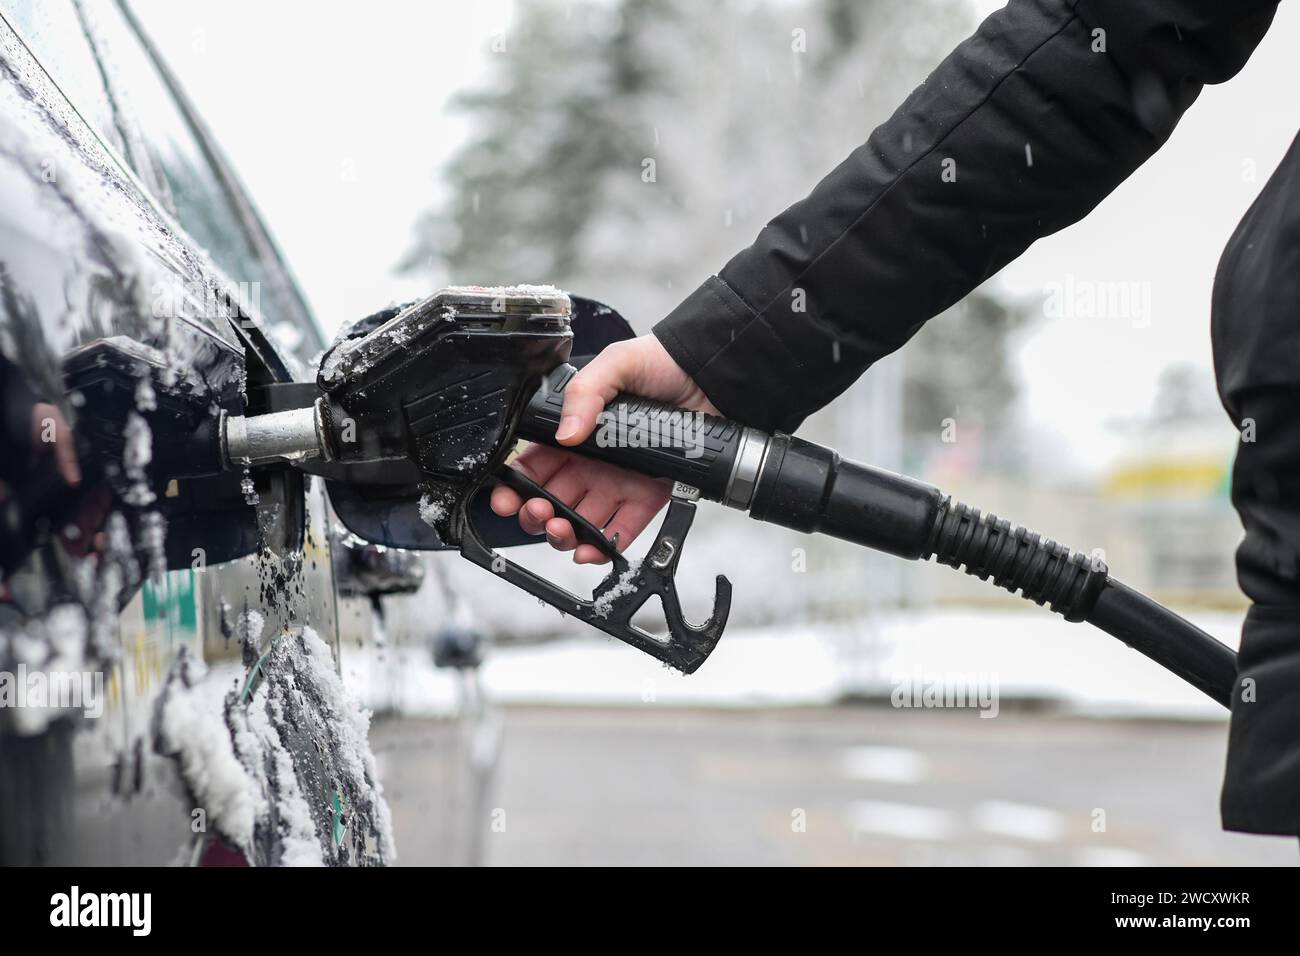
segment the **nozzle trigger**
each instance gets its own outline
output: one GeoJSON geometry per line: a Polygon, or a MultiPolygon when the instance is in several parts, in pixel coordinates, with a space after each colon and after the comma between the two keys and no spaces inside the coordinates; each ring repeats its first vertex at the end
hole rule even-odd
{"type": "Polygon", "coordinates": [[[570,521],[580,542],[596,545],[612,562],[611,572],[597,585],[590,600],[583,599],[490,550],[467,519],[462,520],[461,554],[539,599],[639,649],[685,674],[692,673],[705,661],[721,637],[730,610],[731,586],[725,575],[716,577],[713,613],[704,624],[695,626],[684,619],[675,584],[675,575],[684,543],[694,518],[698,490],[679,482],[675,484],[666,516],[644,560],[633,565],[600,530],[531,479],[503,464],[490,476],[526,497],[542,497],[551,503],[557,515],[570,521]],[[633,617],[654,594],[659,596],[664,610],[667,637],[655,637],[631,622],[633,617]]]}

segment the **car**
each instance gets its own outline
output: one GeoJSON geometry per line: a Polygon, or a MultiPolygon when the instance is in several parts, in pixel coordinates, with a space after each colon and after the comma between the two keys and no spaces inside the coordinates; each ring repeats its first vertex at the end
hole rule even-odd
{"type": "MultiPolygon", "coordinates": [[[[213,469],[208,462],[221,417],[269,410],[278,386],[308,380],[328,343],[255,207],[126,2],[0,0],[0,386],[4,394],[0,479],[4,568],[0,606],[0,864],[385,864],[395,859],[392,829],[367,731],[369,715],[343,680],[349,654],[375,654],[383,608],[418,589],[429,559],[359,541],[340,526],[321,481],[287,468],[213,469]]],[[[447,778],[429,783],[482,798],[488,766],[480,756],[445,763],[447,778]]],[[[440,727],[459,740],[486,718],[476,699],[449,707],[440,727]]],[[[449,667],[472,670],[479,658],[461,634],[457,646],[432,648],[449,667]]],[[[473,863],[475,841],[448,841],[441,863],[473,863]]],[[[449,810],[465,818],[439,824],[452,833],[486,810],[461,799],[449,810]]],[[[386,640],[421,646],[436,634],[388,634],[386,640]]]]}

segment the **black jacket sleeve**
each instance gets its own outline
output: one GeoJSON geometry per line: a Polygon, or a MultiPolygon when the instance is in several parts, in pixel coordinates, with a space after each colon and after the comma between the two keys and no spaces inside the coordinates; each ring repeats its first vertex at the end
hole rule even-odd
{"type": "Polygon", "coordinates": [[[1013,0],[955,49],[890,118],[805,198],[768,223],[757,238],[654,328],[654,334],[724,414],[759,427],[789,431],[848,387],[872,363],[900,347],[929,319],[966,295],[1034,242],[1082,218],[1163,144],[1205,84],[1223,82],[1239,71],[1271,23],[1277,0],[1013,0]]]}

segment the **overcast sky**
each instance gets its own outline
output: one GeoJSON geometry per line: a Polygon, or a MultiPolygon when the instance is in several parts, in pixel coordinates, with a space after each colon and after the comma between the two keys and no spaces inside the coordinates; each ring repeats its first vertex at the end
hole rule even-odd
{"type": "MultiPolygon", "coordinates": [[[[400,279],[392,270],[409,242],[413,220],[436,197],[436,170],[466,131],[445,108],[449,96],[481,79],[494,36],[510,26],[510,0],[425,3],[370,2],[364,5],[134,0],[134,5],[256,199],[327,331],[390,302],[427,292],[420,280],[400,279]]],[[[1105,421],[1141,412],[1150,402],[1158,369],[1175,360],[1210,367],[1209,298],[1214,268],[1225,241],[1300,127],[1296,54],[1300,47],[1300,4],[1283,4],[1274,27],[1242,74],[1225,86],[1207,89],[1162,151],[1079,225],[1037,244],[993,281],[1039,303],[1053,282],[1149,282],[1150,320],[1143,328],[1121,319],[1053,318],[1039,322],[1020,353],[1028,406],[1034,421],[1068,434],[1077,449],[1103,448],[1105,421]],[[1242,174],[1249,162],[1259,171],[1254,182],[1242,174]]],[[[975,0],[982,14],[1001,4],[975,0]]]]}
{"type": "MultiPolygon", "coordinates": [[[[1104,419],[1133,415],[1148,407],[1159,367],[1171,361],[1186,361],[1210,368],[1209,306],[1214,270],[1227,239],[1300,129],[1300,74],[1295,57],[1300,48],[1300,3],[1282,3],[1274,25],[1244,70],[1229,83],[1206,89],[1163,149],[1080,223],[1038,243],[994,279],[1001,287],[1040,298],[1049,282],[1063,283],[1067,274],[1095,281],[1150,281],[1152,319],[1148,328],[1136,329],[1126,322],[1059,319],[1040,322],[1021,355],[1035,420],[1078,434],[1087,445],[1102,438],[1095,432],[1104,419]],[[1249,160],[1259,172],[1254,182],[1242,178],[1249,160]]],[[[981,6],[991,10],[1002,5],[985,1],[981,6]]]]}

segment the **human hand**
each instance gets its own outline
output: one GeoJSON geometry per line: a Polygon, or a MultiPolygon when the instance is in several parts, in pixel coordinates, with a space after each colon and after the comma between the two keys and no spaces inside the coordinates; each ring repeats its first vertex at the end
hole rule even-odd
{"type": "MultiPolygon", "coordinates": [[[[672,487],[662,481],[546,445],[531,444],[511,463],[613,539],[621,552],[640,534],[669,499],[672,487]]],[[[568,447],[580,444],[591,435],[606,404],[621,392],[662,401],[693,411],[720,414],[700,389],[676,363],[653,334],[611,344],[573,377],[566,387],[557,440],[568,447]]],[[[503,516],[518,514],[521,527],[530,534],[545,533],[550,544],[559,550],[572,551],[577,564],[601,564],[608,560],[595,545],[578,543],[570,522],[555,515],[553,506],[542,497],[525,501],[513,490],[500,485],[492,492],[492,511],[503,516]]]]}

